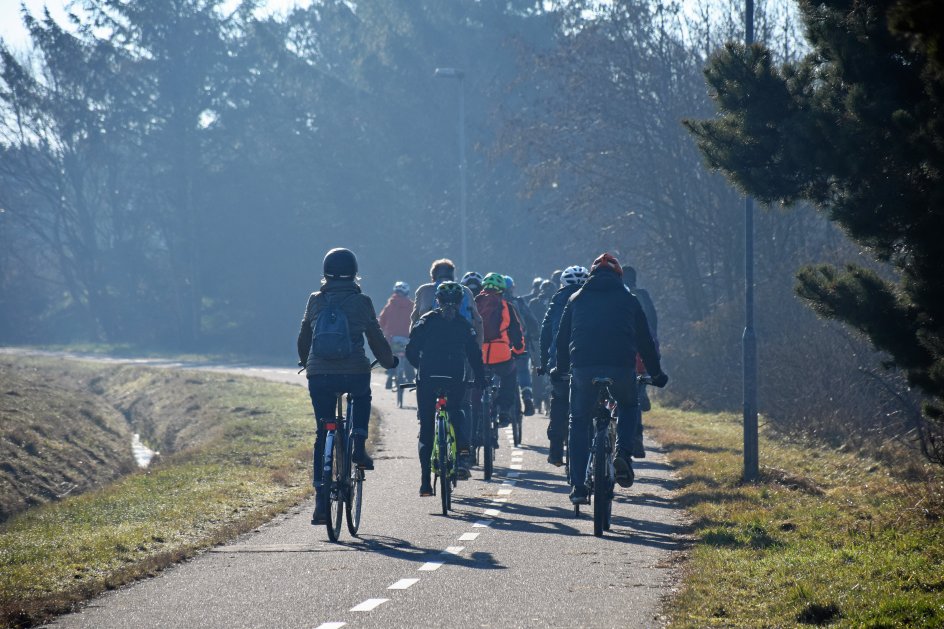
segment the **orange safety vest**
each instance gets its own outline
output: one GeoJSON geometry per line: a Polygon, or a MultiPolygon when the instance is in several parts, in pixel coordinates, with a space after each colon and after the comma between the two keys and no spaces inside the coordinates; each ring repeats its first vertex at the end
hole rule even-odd
{"type": "Polygon", "coordinates": [[[508,332],[511,320],[511,313],[508,305],[499,294],[481,293],[476,299],[476,303],[482,316],[485,333],[487,339],[482,345],[483,364],[490,365],[506,362],[512,359],[512,350],[508,332]]]}

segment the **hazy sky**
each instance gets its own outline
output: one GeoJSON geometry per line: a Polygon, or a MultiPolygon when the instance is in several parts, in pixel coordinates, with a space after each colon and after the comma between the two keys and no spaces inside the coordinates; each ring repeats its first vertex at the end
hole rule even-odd
{"type": "MultiPolygon", "coordinates": [[[[41,16],[44,6],[48,6],[51,13],[60,23],[65,23],[66,7],[71,0],[0,0],[0,37],[12,47],[18,49],[24,48],[27,43],[27,33],[22,23],[20,7],[23,3],[33,15],[41,16]]],[[[276,12],[283,12],[296,5],[309,5],[311,0],[267,0],[266,4],[269,11],[276,12]]],[[[238,0],[231,0],[233,5],[238,4],[238,0]]]]}

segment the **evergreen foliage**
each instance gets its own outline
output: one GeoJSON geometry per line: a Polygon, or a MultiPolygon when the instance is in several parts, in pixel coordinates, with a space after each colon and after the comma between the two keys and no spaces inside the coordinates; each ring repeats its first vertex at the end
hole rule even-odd
{"type": "Polygon", "coordinates": [[[940,26],[944,21],[942,4],[926,0],[801,0],[799,4],[811,52],[797,63],[774,64],[771,52],[762,45],[745,46],[730,42],[711,61],[705,72],[721,113],[715,120],[687,122],[710,165],[725,172],[741,189],[767,203],[793,204],[804,199],[814,204],[881,263],[892,265],[894,278],[881,275],[874,264],[806,267],[797,274],[797,293],[821,315],[842,321],[866,335],[877,349],[887,352],[913,385],[930,394],[921,444],[932,459],[944,465],[944,290],[941,243],[944,238],[944,68],[940,26]]]}

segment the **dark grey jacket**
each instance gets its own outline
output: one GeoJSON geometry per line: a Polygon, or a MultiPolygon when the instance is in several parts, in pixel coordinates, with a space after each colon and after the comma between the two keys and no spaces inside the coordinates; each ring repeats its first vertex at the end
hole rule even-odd
{"type": "Polygon", "coordinates": [[[608,366],[635,368],[635,359],[638,351],[650,375],[661,373],[660,357],[652,339],[646,318],[637,298],[629,290],[615,273],[602,271],[592,275],[583,287],[568,298],[561,317],[556,343],[558,372],[567,373],[571,367],[608,366]]]}
{"type": "Polygon", "coordinates": [[[318,374],[353,374],[370,373],[370,363],[364,348],[364,339],[366,335],[370,349],[383,367],[392,368],[394,364],[392,351],[381,330],[372,302],[369,297],[363,295],[359,286],[352,280],[328,280],[318,292],[311,294],[308,300],[297,341],[297,349],[300,363],[304,361],[308,378],[318,374]],[[347,358],[336,360],[319,359],[310,355],[311,343],[314,328],[318,315],[325,305],[329,295],[334,303],[342,302],[341,307],[347,318],[353,350],[347,358]]]}

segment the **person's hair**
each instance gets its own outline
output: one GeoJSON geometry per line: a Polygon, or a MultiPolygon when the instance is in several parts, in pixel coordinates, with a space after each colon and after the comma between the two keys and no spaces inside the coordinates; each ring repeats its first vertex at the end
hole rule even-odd
{"type": "Polygon", "coordinates": [[[635,287],[637,279],[637,272],[632,266],[628,265],[622,265],[623,276],[623,280],[626,285],[631,287],[635,287]]]}
{"type": "Polygon", "coordinates": [[[455,269],[455,265],[451,260],[444,258],[433,261],[430,270],[430,278],[434,281],[443,275],[443,270],[448,270],[448,279],[454,279],[455,269]]]}

